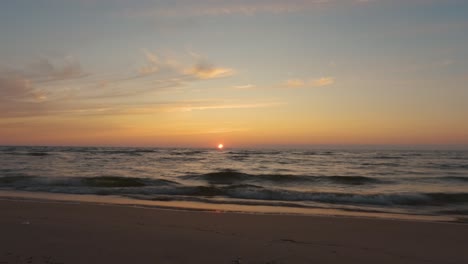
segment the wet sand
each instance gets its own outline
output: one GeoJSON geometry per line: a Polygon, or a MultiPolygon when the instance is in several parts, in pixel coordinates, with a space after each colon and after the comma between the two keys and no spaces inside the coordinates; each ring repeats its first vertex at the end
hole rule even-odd
{"type": "Polygon", "coordinates": [[[282,215],[263,215],[232,213],[185,211],[141,208],[126,206],[30,201],[0,200],[0,263],[198,263],[468,263],[468,224],[444,223],[345,217],[282,215]]]}

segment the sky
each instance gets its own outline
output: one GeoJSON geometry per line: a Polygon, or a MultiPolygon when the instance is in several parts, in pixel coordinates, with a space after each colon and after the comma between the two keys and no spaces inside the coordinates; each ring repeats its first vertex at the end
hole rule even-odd
{"type": "Polygon", "coordinates": [[[0,145],[27,145],[208,147],[223,143],[228,147],[271,146],[346,145],[468,145],[468,1],[463,0],[229,0],[17,0],[0,2],[0,145]]]}

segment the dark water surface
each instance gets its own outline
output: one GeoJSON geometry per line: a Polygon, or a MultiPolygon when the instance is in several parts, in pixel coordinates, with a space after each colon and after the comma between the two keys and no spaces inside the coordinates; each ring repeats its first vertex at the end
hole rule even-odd
{"type": "Polygon", "coordinates": [[[278,206],[304,208],[330,208],[360,212],[382,212],[402,214],[466,217],[468,213],[468,151],[396,150],[247,150],[235,149],[222,151],[207,149],[112,148],[90,147],[0,147],[0,190],[19,190],[23,191],[76,194],[116,195],[136,199],[166,201],[193,201],[205,203],[278,206]]]}

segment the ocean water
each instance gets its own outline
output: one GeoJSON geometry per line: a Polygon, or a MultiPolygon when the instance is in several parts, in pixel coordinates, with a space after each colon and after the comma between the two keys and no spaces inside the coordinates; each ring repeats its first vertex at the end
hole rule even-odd
{"type": "Polygon", "coordinates": [[[230,205],[269,206],[280,208],[322,208],[356,212],[388,213],[408,215],[447,216],[466,219],[468,215],[468,151],[416,150],[333,150],[321,149],[299,150],[267,150],[229,149],[221,151],[214,149],[113,148],[101,147],[0,147],[0,190],[90,195],[114,195],[139,200],[164,201],[190,201],[206,204],[230,205]]]}

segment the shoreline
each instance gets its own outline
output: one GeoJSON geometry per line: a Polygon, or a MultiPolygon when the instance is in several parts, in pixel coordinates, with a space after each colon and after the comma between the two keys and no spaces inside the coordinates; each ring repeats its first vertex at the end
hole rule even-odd
{"type": "Polygon", "coordinates": [[[464,224],[387,219],[348,217],[291,215],[252,214],[212,211],[193,211],[108,205],[85,203],[76,203],[0,200],[0,234],[0,263],[150,263],[337,263],[468,263],[468,225],[464,224]]]}
{"type": "Polygon", "coordinates": [[[447,216],[415,215],[393,213],[367,212],[335,209],[331,208],[307,208],[255,205],[246,205],[222,203],[209,203],[181,201],[161,201],[143,200],[111,195],[70,194],[54,193],[19,191],[12,191],[0,190],[0,200],[13,201],[18,201],[41,202],[73,204],[74,203],[107,206],[105,205],[128,207],[132,207],[161,210],[191,211],[198,212],[216,212],[242,214],[265,215],[287,215],[298,216],[360,218],[392,220],[443,223],[454,223],[467,224],[465,220],[447,216]]]}

